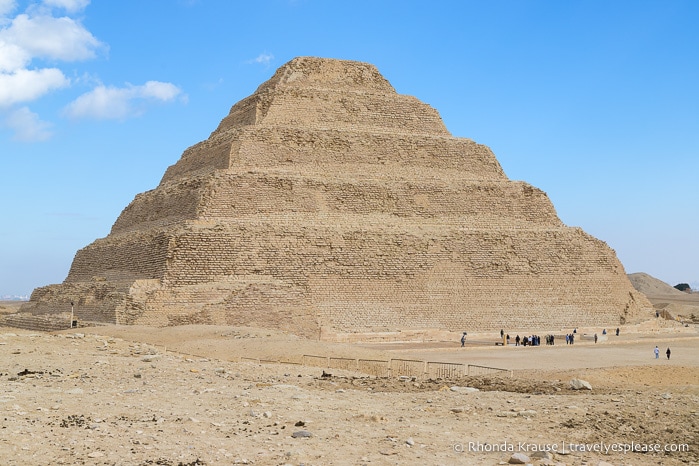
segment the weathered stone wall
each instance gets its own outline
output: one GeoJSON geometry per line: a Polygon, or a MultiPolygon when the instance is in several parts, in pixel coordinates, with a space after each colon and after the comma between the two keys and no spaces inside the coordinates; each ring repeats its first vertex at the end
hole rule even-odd
{"type": "MultiPolygon", "coordinates": [[[[313,173],[322,171],[327,177],[337,173],[354,173],[373,176],[398,177],[405,171],[409,178],[415,179],[420,170],[448,170],[450,176],[459,179],[486,180],[507,180],[493,153],[487,147],[469,140],[444,137],[420,136],[413,134],[391,135],[359,131],[343,132],[335,130],[315,131],[284,127],[258,127],[244,131],[245,137],[238,151],[232,153],[232,167],[242,169],[253,167],[257,169],[272,168],[313,173]],[[331,167],[332,171],[324,170],[331,167]]],[[[443,181],[449,178],[439,176],[443,181]]]]}
{"type": "Polygon", "coordinates": [[[161,185],[158,189],[139,194],[135,198],[121,213],[111,230],[111,234],[122,233],[131,230],[147,230],[196,218],[201,196],[201,191],[206,182],[202,176],[185,178],[173,183],[161,185]]]}
{"type": "Polygon", "coordinates": [[[486,228],[522,228],[562,226],[549,199],[542,191],[520,182],[465,182],[448,184],[416,180],[395,182],[372,180],[354,180],[350,178],[325,178],[261,172],[263,173],[227,174],[210,178],[210,186],[202,193],[199,214],[200,218],[243,218],[251,215],[288,216],[289,211],[297,215],[313,213],[336,217],[337,222],[362,224],[369,220],[352,215],[395,216],[414,222],[426,221],[486,228]]]}
{"type": "Polygon", "coordinates": [[[137,231],[120,235],[111,235],[106,238],[98,240],[77,252],[65,282],[69,283],[76,282],[90,281],[97,277],[116,282],[140,279],[149,279],[160,278],[164,275],[167,265],[169,234],[156,230],[143,231],[137,231]]]}

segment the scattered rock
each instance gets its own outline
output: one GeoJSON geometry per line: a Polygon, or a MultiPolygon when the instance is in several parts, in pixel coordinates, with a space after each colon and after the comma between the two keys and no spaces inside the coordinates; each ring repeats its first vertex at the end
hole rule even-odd
{"type": "Polygon", "coordinates": [[[512,455],[508,461],[509,464],[526,464],[530,462],[530,458],[526,455],[520,452],[517,452],[512,455]]]}
{"type": "Polygon", "coordinates": [[[302,430],[291,433],[292,438],[309,438],[313,436],[312,433],[306,430],[302,430]]]}
{"type": "Polygon", "coordinates": [[[470,387],[453,386],[449,388],[451,391],[459,393],[472,393],[480,391],[480,390],[476,388],[470,387]]]}
{"type": "Polygon", "coordinates": [[[532,459],[545,459],[549,460],[553,459],[553,458],[552,454],[548,451],[543,450],[539,450],[532,453],[531,456],[532,459]]]}
{"type": "Polygon", "coordinates": [[[587,390],[592,390],[592,387],[590,383],[584,380],[578,379],[573,379],[570,381],[570,385],[571,389],[576,390],[586,389],[587,390]]]}

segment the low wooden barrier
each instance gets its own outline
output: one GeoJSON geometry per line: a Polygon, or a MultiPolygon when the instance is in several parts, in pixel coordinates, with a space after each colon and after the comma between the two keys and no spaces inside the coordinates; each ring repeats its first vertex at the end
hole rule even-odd
{"type": "Polygon", "coordinates": [[[320,367],[329,368],[328,357],[323,356],[307,355],[303,355],[303,365],[311,366],[316,367],[320,367]]]}
{"type": "Polygon", "coordinates": [[[378,377],[390,377],[390,362],[387,360],[378,360],[359,359],[357,362],[357,371],[378,377]]]}
{"type": "Polygon", "coordinates": [[[355,359],[336,357],[329,357],[328,361],[329,367],[338,369],[349,370],[357,370],[357,360],[355,359]]]}
{"type": "Polygon", "coordinates": [[[471,376],[488,375],[493,375],[497,374],[502,375],[508,374],[511,378],[514,375],[512,370],[479,365],[467,364],[467,375],[471,376]]]}
{"type": "Polygon", "coordinates": [[[392,359],[391,358],[390,363],[391,376],[396,377],[402,376],[421,377],[425,374],[425,362],[420,360],[392,359]]]}
{"type": "Polygon", "coordinates": [[[464,375],[464,364],[457,363],[433,362],[427,361],[427,368],[426,372],[428,377],[435,378],[456,378],[464,375]]]}

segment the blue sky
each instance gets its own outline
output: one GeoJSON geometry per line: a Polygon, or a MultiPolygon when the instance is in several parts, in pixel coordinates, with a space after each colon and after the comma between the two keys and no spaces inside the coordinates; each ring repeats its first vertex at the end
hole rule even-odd
{"type": "Polygon", "coordinates": [[[156,187],[168,166],[176,162],[186,148],[208,137],[233,104],[250,94],[282,64],[297,56],[318,56],[374,63],[400,94],[412,95],[436,108],[453,136],[469,138],[492,148],[509,178],[527,182],[547,192],[564,224],[581,228],[611,245],[628,272],[646,272],[672,285],[685,282],[699,289],[699,187],[699,2],[693,1],[415,1],[366,1],[264,0],[249,2],[220,0],[98,1],[80,0],[0,1],[0,295],[27,295],[36,287],[64,281],[76,251],[108,233],[116,218],[136,194],[156,187]]]}

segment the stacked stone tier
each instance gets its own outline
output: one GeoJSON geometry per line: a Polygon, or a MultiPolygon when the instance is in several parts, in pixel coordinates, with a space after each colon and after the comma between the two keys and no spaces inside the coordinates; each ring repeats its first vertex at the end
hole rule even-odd
{"type": "Polygon", "coordinates": [[[502,180],[506,178],[495,156],[488,147],[466,139],[436,135],[402,134],[382,133],[373,128],[369,131],[340,131],[335,129],[313,130],[284,126],[248,126],[214,134],[207,140],[188,148],[177,163],[167,169],[161,184],[185,177],[210,173],[215,170],[231,168],[240,170],[253,169],[281,168],[301,172],[323,170],[326,175],[346,171],[378,176],[391,176],[395,172],[421,176],[422,169],[426,171],[425,175],[430,176],[432,170],[437,170],[436,174],[448,174],[461,178],[488,180],[502,180]]]}

